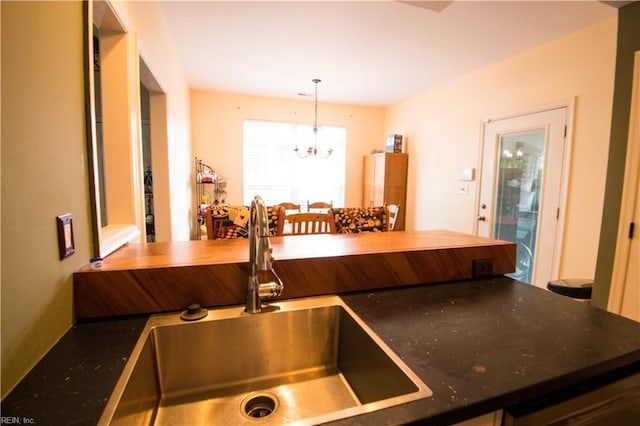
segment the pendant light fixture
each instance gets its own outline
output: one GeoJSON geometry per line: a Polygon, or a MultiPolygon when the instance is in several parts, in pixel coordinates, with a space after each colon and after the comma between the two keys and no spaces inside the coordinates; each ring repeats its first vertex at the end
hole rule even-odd
{"type": "Polygon", "coordinates": [[[294,151],[299,158],[316,157],[327,158],[331,155],[333,151],[331,147],[325,148],[323,146],[322,129],[318,127],[318,84],[322,81],[316,78],[311,81],[315,84],[315,101],[314,120],[314,124],[312,129],[311,142],[308,146],[301,148],[296,144],[294,151]]]}

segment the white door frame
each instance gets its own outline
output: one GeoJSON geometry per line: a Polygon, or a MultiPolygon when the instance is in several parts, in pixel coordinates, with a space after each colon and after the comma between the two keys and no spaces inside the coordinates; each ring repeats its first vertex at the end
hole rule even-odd
{"type": "Polygon", "coordinates": [[[563,108],[567,108],[566,125],[566,134],[563,155],[563,159],[557,228],[552,265],[552,276],[558,277],[563,253],[562,248],[567,207],[567,200],[569,181],[571,158],[575,108],[575,97],[570,97],[556,101],[517,110],[507,113],[494,115],[483,119],[480,128],[480,138],[477,167],[478,172],[475,199],[475,210],[473,218],[473,233],[478,235],[478,222],[477,217],[480,213],[480,204],[482,176],[484,172],[492,173],[494,171],[483,171],[483,160],[485,144],[485,132],[488,124],[495,121],[518,117],[542,112],[554,109],[563,108]]]}

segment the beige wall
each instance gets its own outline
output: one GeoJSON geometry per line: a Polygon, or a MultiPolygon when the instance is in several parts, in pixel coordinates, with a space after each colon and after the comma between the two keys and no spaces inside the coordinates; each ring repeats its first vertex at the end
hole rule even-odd
{"type": "MultiPolygon", "coordinates": [[[[81,1],[53,2],[2,2],[2,70],[2,238],[1,327],[2,349],[1,392],[3,398],[73,323],[72,273],[88,263],[91,256],[90,217],[84,119],[83,13],[81,1]],[[56,216],[72,212],[76,253],[61,262],[58,256],[56,216]]],[[[166,94],[152,95],[152,109],[160,110],[167,123],[154,123],[164,134],[164,149],[154,153],[154,161],[165,162],[154,180],[167,222],[163,229],[165,240],[189,240],[191,214],[191,157],[189,125],[189,91],[160,12],[159,4],[148,2],[117,3],[115,9],[129,31],[137,33],[141,55],[166,94]]]]}
{"type": "Polygon", "coordinates": [[[82,2],[3,2],[1,3],[2,13],[2,250],[1,315],[2,397],[6,394],[72,324],[72,272],[87,263],[91,252],[89,204],[85,151],[82,10],[82,2]],[[72,213],[76,253],[61,261],[58,252],[56,215],[72,213]]]}
{"type": "MultiPolygon", "coordinates": [[[[244,120],[249,119],[290,122],[313,123],[314,117],[314,109],[313,100],[290,100],[196,90],[191,91],[191,124],[194,155],[198,157],[228,179],[228,201],[233,204],[241,204],[243,199],[242,154],[242,128],[244,120]]],[[[347,136],[345,204],[359,206],[362,202],[362,175],[363,155],[375,148],[384,147],[384,108],[322,103],[318,104],[318,123],[346,127],[347,136]]]]}
{"type": "Polygon", "coordinates": [[[477,181],[471,182],[469,196],[455,194],[458,169],[465,167],[477,167],[482,118],[523,109],[576,96],[575,122],[569,184],[568,207],[560,275],[564,277],[593,277],[597,253],[607,162],[615,63],[617,18],[612,18],[411,98],[387,109],[386,132],[405,133],[408,137],[408,151],[410,155],[407,222],[408,229],[447,229],[472,233],[475,208],[475,195],[479,188],[477,181]]]}

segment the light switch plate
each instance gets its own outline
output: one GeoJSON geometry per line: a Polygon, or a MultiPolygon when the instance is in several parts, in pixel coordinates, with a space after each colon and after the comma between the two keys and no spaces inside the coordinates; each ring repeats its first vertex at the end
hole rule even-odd
{"type": "Polygon", "coordinates": [[[57,222],[59,249],[60,260],[61,260],[69,256],[75,252],[74,243],[73,229],[72,224],[72,214],[64,214],[66,215],[57,216],[56,220],[57,222]]]}
{"type": "Polygon", "coordinates": [[[456,186],[456,193],[458,194],[467,195],[469,191],[469,184],[465,182],[458,182],[456,186]]]}

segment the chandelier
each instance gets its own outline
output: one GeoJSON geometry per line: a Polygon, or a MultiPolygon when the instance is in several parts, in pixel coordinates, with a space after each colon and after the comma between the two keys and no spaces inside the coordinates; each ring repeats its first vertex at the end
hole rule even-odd
{"type": "Polygon", "coordinates": [[[294,151],[299,158],[316,157],[327,158],[331,155],[333,151],[331,147],[323,148],[322,129],[318,127],[317,111],[318,105],[318,84],[322,81],[316,78],[311,81],[315,84],[315,103],[313,131],[311,137],[311,144],[305,147],[301,148],[296,144],[294,151]]]}

